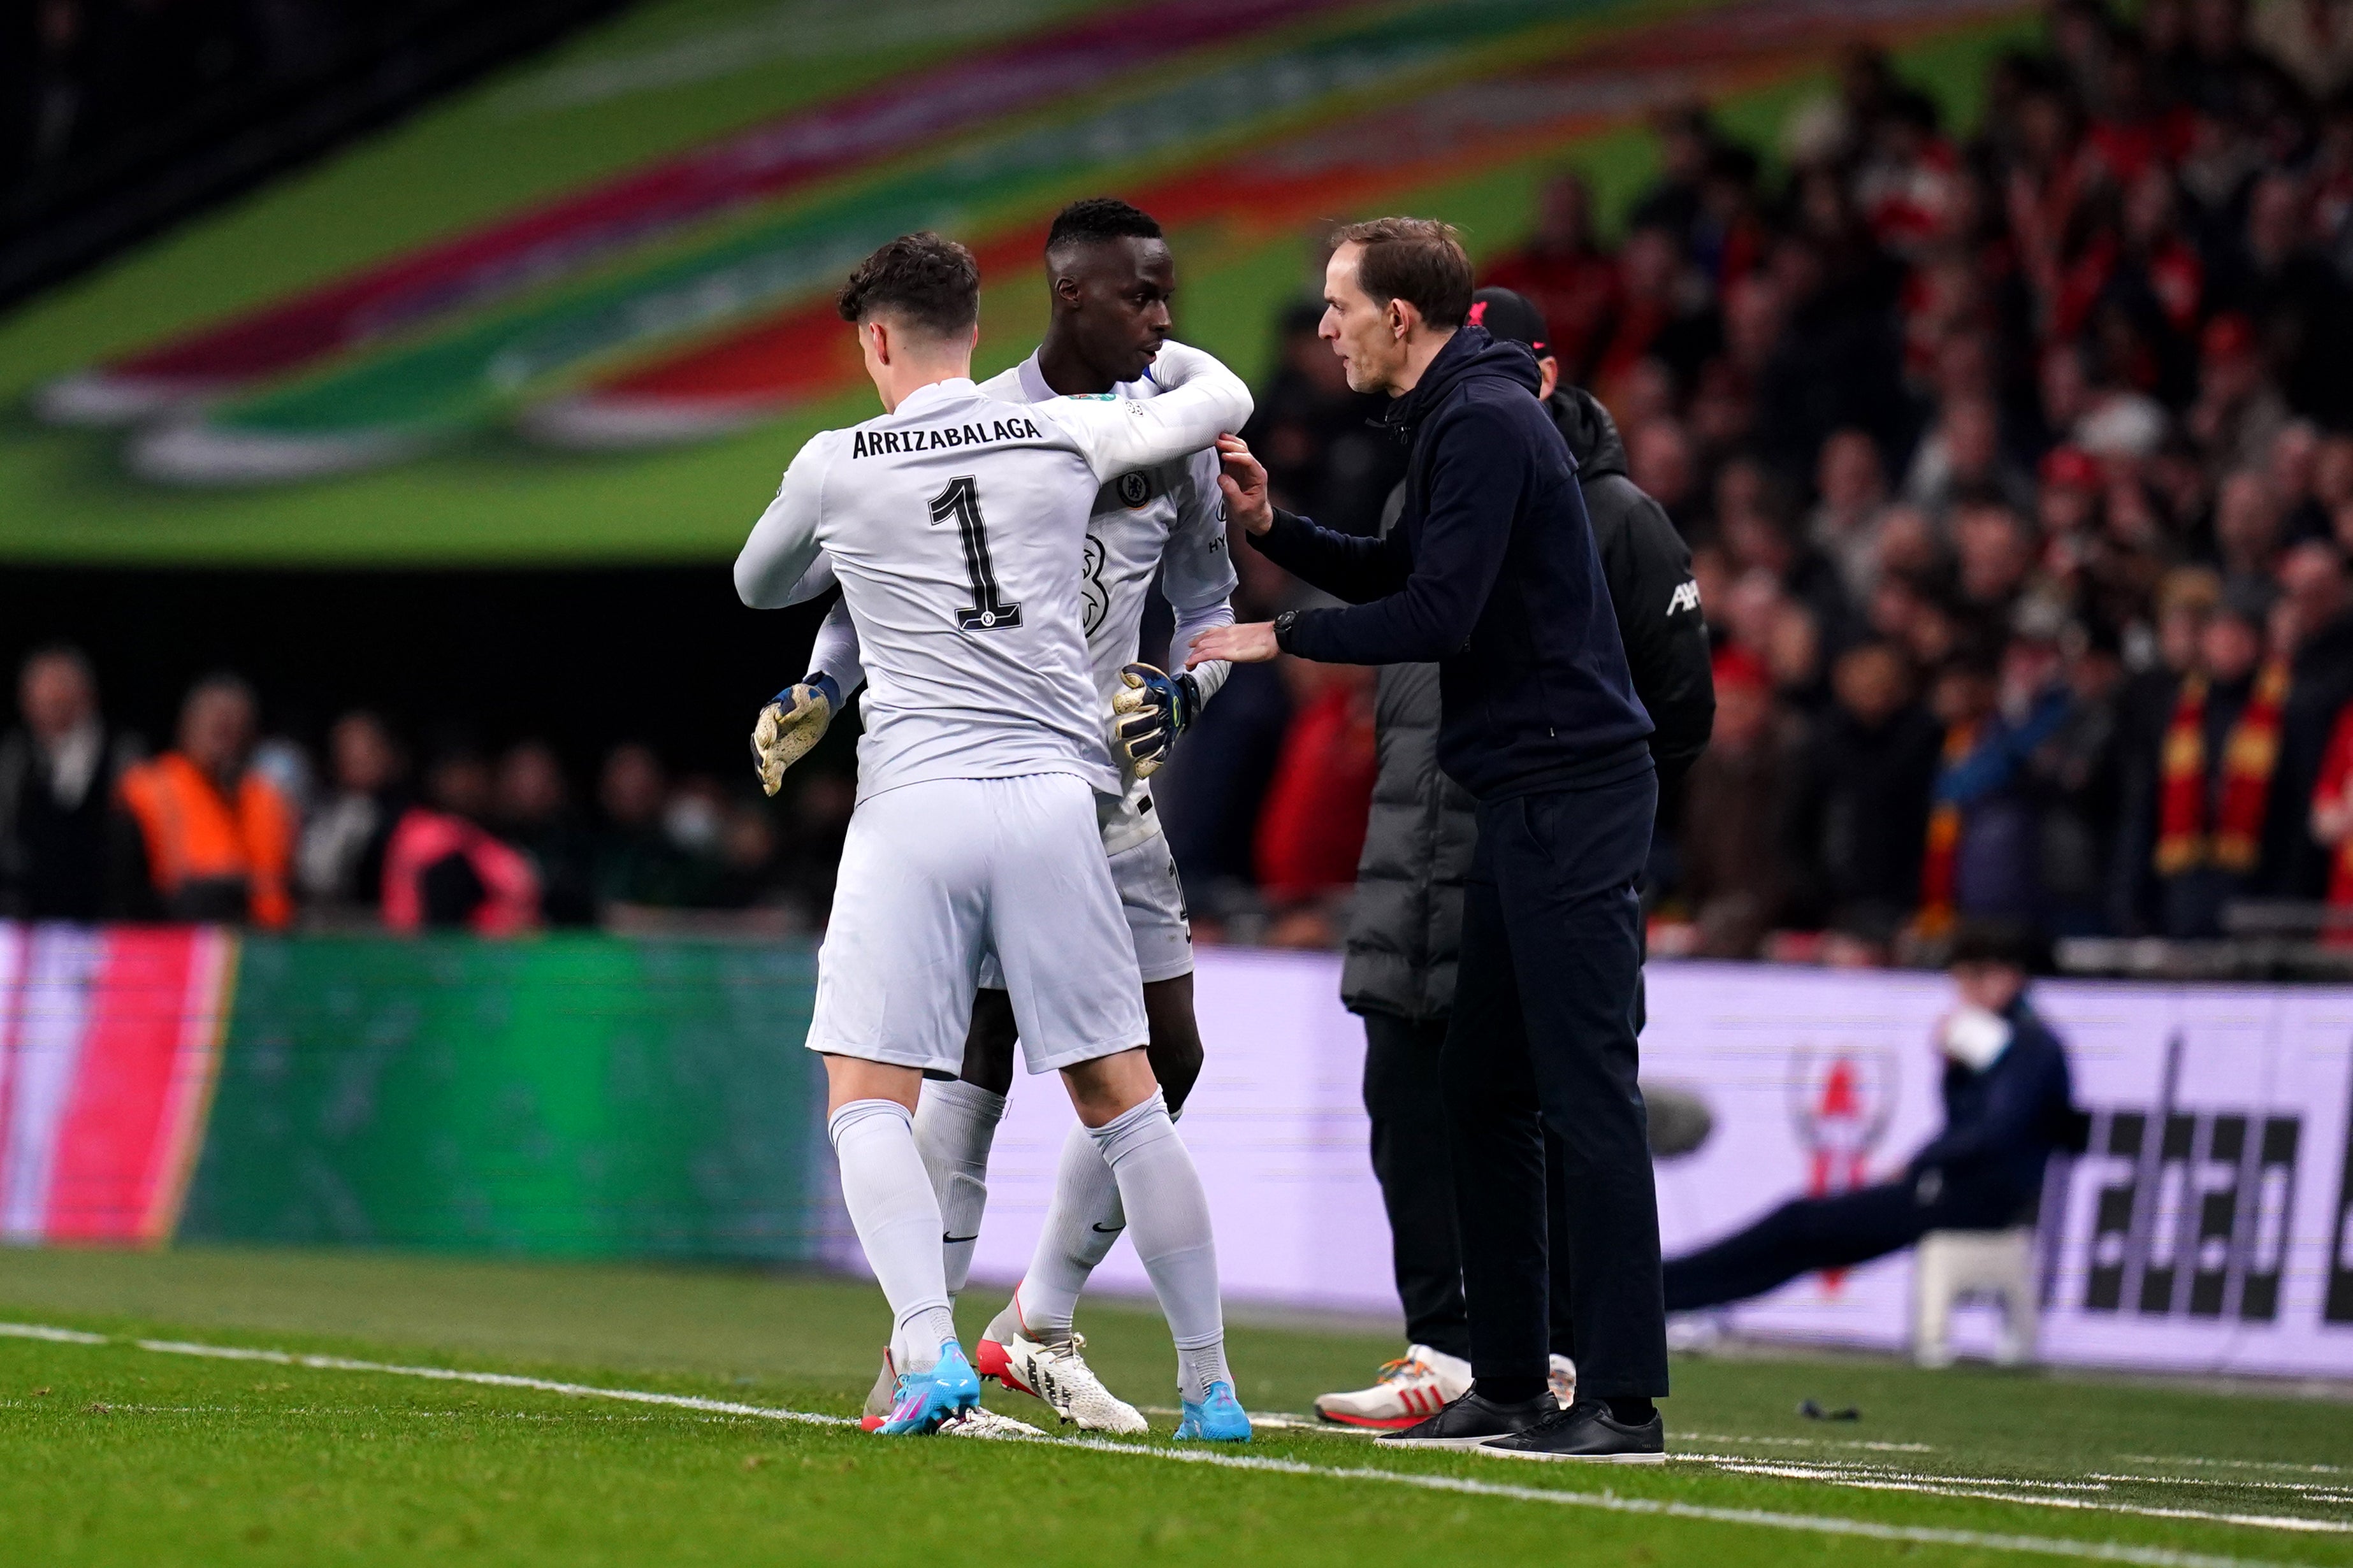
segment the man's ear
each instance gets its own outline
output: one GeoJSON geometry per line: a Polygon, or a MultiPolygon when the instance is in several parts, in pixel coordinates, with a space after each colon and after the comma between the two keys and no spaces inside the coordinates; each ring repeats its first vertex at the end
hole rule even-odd
{"type": "Polygon", "coordinates": [[[891,363],[891,344],[886,324],[878,318],[870,318],[862,329],[869,336],[877,363],[887,365],[891,363]]]}
{"type": "Polygon", "coordinates": [[[1388,306],[1388,322],[1394,337],[1400,342],[1410,336],[1421,319],[1419,310],[1409,301],[1401,298],[1392,298],[1388,306]]]}

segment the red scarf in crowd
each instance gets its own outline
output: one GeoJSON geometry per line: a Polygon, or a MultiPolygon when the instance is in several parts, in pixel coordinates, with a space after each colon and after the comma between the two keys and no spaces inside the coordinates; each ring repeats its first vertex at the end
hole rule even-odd
{"type": "Polygon", "coordinates": [[[2224,742],[2219,807],[2210,824],[2204,724],[2208,687],[2203,677],[2192,676],[2184,680],[2165,739],[2161,758],[2158,834],[2153,859],[2158,875],[2169,877],[2204,867],[2238,874],[2253,870],[2259,862],[2268,796],[2280,750],[2282,715],[2290,679],[2284,662],[2268,661],[2259,672],[2246,707],[2224,742]]]}
{"type": "MultiPolygon", "coordinates": [[[[1946,934],[1954,924],[1957,853],[1962,825],[1962,810],[1958,802],[1939,796],[1933,804],[1927,826],[1920,886],[1920,909],[1915,926],[1921,934],[1932,937],[1946,934]]],[[[1949,726],[1945,736],[1939,778],[1968,758],[1976,744],[1980,726],[1976,721],[1949,726]]]]}

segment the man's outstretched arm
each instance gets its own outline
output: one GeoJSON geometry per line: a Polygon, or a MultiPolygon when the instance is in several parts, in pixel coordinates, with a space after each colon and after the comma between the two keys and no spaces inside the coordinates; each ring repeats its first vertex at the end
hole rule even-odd
{"type": "Polygon", "coordinates": [[[1085,397],[1061,398],[1032,406],[1071,432],[1097,479],[1104,483],[1129,470],[1167,462],[1210,447],[1221,434],[1240,428],[1249,418],[1253,404],[1246,384],[1212,356],[1180,343],[1165,343],[1151,368],[1154,380],[1165,389],[1159,396],[1143,400],[1085,397]]]}

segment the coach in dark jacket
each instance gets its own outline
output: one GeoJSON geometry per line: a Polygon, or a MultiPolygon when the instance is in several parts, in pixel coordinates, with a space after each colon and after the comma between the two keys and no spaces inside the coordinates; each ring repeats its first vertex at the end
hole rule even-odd
{"type": "Polygon", "coordinates": [[[1910,1246],[1932,1230],[1996,1230],[2035,1222],[2048,1160],[2056,1152],[2082,1147],[2065,1049],[2031,1007],[2026,991],[2031,958],[2019,932],[1980,925],[1956,933],[1951,965],[1961,1004],[1940,1030],[1946,1130],[1915,1153],[1898,1180],[1833,1196],[1792,1199],[1745,1230],[1665,1267],[1665,1294],[1671,1310],[1693,1310],[1754,1297],[1810,1271],[1858,1265],[1910,1246]]]}
{"type": "Polygon", "coordinates": [[[1464,323],[1473,300],[1469,263],[1451,229],[1420,220],[1388,219],[1345,228],[1327,270],[1324,327],[1354,387],[1390,393],[1389,426],[1411,446],[1398,522],[1377,541],[1339,534],[1269,507],[1261,468],[1228,437],[1228,508],[1270,559],[1351,604],[1204,634],[1191,658],[1267,659],[1280,651],[1334,663],[1439,663],[1438,764],[1477,800],[1477,846],[1466,884],[1461,961],[1442,1070],[1475,1387],[1400,1441],[1478,1440],[1559,1456],[1658,1453],[1664,1440],[1651,1399],[1667,1390],[1654,1194],[1637,1076],[1635,1022],[1641,942],[1636,879],[1647,855],[1656,794],[1650,719],[1636,697],[1570,453],[1536,393],[1540,378],[1530,351],[1464,323]],[[1550,1129],[1567,1153],[1572,1250],[1588,1265],[1570,1270],[1583,1400],[1560,1413],[1548,1394],[1544,1131],[1550,1129]]]}
{"type": "MultiPolygon", "coordinates": [[[[1467,1361],[1469,1346],[1444,1128],[1426,1113],[1440,1094],[1440,1058],[1452,1003],[1465,880],[1475,844],[1475,800],[1437,767],[1440,700],[1435,665],[1392,665],[1381,670],[1377,704],[1378,771],[1347,936],[1342,1000],[1364,1018],[1367,1043],[1364,1090],[1375,1166],[1391,1227],[1394,1268],[1409,1342],[1467,1361]]],[[[1609,413],[1585,390],[1560,385],[1540,313],[1513,290],[1488,287],[1474,295],[1473,321],[1495,337],[1527,344],[1537,359],[1543,398],[1573,458],[1636,692],[1655,725],[1649,744],[1663,789],[1670,788],[1705,747],[1715,714],[1709,643],[1686,545],[1660,505],[1630,480],[1624,447],[1609,413]]],[[[1575,1359],[1566,1268],[1552,1268],[1553,1352],[1575,1359]]],[[[1566,1253],[1566,1203],[1548,1204],[1554,1258],[1566,1253]]],[[[1548,1182],[1559,1177],[1561,1160],[1547,1159],[1548,1182]]]]}

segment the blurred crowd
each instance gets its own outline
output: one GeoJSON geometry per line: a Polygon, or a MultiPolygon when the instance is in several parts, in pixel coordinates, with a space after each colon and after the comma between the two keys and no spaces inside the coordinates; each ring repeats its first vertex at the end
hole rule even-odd
{"type": "MultiPolygon", "coordinates": [[[[1633,475],[1687,537],[1715,653],[1715,739],[1663,812],[1647,890],[1662,950],[1886,963],[1966,915],[2030,921],[2054,933],[2213,937],[2248,903],[2353,906],[2353,4],[2346,0],[2148,0],[2126,11],[2057,0],[2037,46],[1997,57],[1967,134],[1873,47],[1847,53],[1831,90],[1795,109],[1769,149],[1739,143],[1697,102],[1659,118],[1660,174],[1607,239],[1584,182],[1564,173],[1544,188],[1534,237],[1484,270],[1539,306],[1566,379],[1596,391],[1622,427],[1633,475]]],[[[544,743],[412,754],[380,719],[346,714],[315,749],[260,736],[252,694],[227,678],[192,691],[173,748],[149,759],[107,728],[86,665],[55,649],[24,671],[22,727],[0,746],[0,911],[196,914],[518,929],[656,909],[754,909],[787,926],[821,925],[851,789],[839,771],[796,771],[785,810],[706,777],[672,778],[644,747],[616,747],[584,790],[544,743]]],[[[1202,938],[1329,944],[1354,875],[1376,763],[1371,671],[1286,660],[1238,669],[1154,784],[1202,938]]],[[[1305,297],[1277,322],[1278,353],[1248,435],[1283,504],[1335,527],[1377,531],[1404,456],[1367,425],[1381,406],[1348,391],[1305,297]]],[[[1309,593],[1247,546],[1235,548],[1243,621],[1306,602],[1309,593]]]]}
{"type": "Polygon", "coordinates": [[[466,929],[494,936],[544,927],[677,923],[699,911],[731,911],[733,926],[779,935],[822,925],[855,792],[842,771],[812,766],[793,775],[783,810],[764,799],[749,774],[725,786],[707,775],[672,776],[651,749],[633,742],[612,747],[584,793],[551,744],[527,738],[494,752],[459,742],[439,745],[417,766],[405,741],[378,714],[356,710],[336,719],[315,754],[295,738],[264,733],[256,693],[234,674],[210,675],[188,690],[170,745],[155,752],[108,722],[90,663],[73,647],[38,649],[19,672],[19,726],[0,739],[0,918],[218,921],[263,927],[466,929]]]}
{"type": "MultiPolygon", "coordinates": [[[[1768,151],[1733,141],[1698,103],[1659,118],[1660,173],[1610,243],[1575,174],[1550,182],[1533,240],[1483,270],[1543,310],[1565,378],[1594,389],[1623,428],[1634,480],[1662,502],[1691,544],[1716,658],[1715,740],[1668,810],[1650,877],[1655,931],[1667,950],[1884,962],[1967,914],[2028,920],[2057,933],[2211,937],[2248,900],[2353,903],[2353,6],[2332,0],[2149,0],[2126,13],[2084,0],[2047,7],[2042,46],[1996,58],[1968,135],[1873,47],[1852,48],[1829,93],[1795,110],[1768,151]]],[[[1295,667],[1220,697],[1171,770],[1167,820],[1198,907],[1264,909],[1271,931],[1318,940],[1350,869],[1340,792],[1369,777],[1372,739],[1363,673],[1295,667]],[[1293,809],[1310,777],[1326,793],[1314,814],[1293,809]]],[[[1393,474],[1302,312],[1284,325],[1281,367],[1253,432],[1287,505],[1342,527],[1371,531],[1393,474]]],[[[1300,593],[1244,548],[1244,619],[1300,593]]]]}

